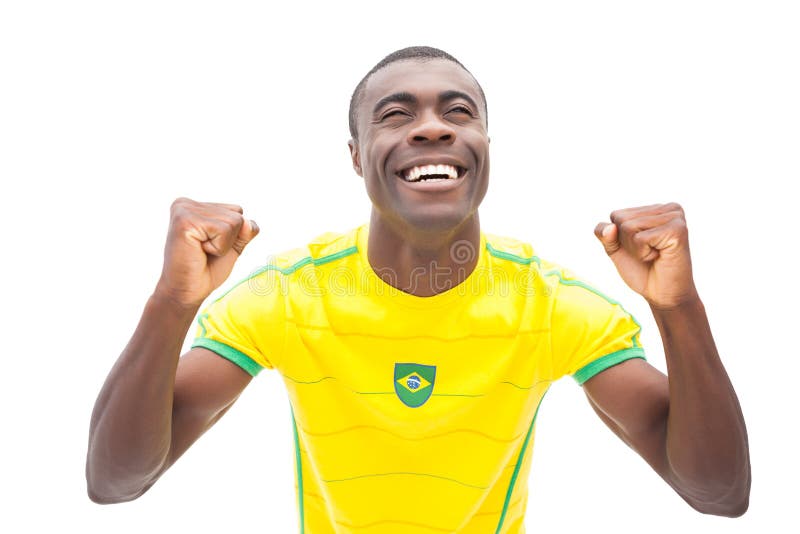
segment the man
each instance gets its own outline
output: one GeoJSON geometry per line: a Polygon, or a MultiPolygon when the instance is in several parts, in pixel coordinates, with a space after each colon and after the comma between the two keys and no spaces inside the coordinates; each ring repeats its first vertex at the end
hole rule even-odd
{"type": "Polygon", "coordinates": [[[263,368],[277,369],[284,379],[292,407],[301,531],[315,534],[372,528],[374,532],[522,532],[536,412],[550,384],[568,373],[581,384],[599,417],[697,511],[739,517],[749,506],[750,470],[746,430],[737,398],[718,356],[693,279],[684,212],[676,203],[617,210],[594,231],[625,282],[648,301],[664,341],[669,378],[647,364],[639,339],[639,325],[620,305],[557,265],[536,256],[530,244],[482,232],[477,211],[488,187],[489,161],[485,95],[476,80],[457,60],[436,48],[414,47],[392,53],[368,73],[353,93],[350,118],[352,167],[364,179],[373,207],[369,223],[343,234],[325,233],[305,247],[281,254],[209,305],[199,316],[194,348],[179,359],[181,344],[204,299],[226,280],[238,255],[259,230],[239,206],[178,199],[173,205],[162,275],[134,334],[100,392],[92,418],[87,464],[88,492],[96,503],[132,500],[146,492],[189,446],[227,411],[251,379],[263,368]]]}

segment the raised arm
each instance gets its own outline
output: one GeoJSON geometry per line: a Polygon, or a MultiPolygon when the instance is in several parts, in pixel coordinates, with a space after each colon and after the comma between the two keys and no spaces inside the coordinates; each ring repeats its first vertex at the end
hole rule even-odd
{"type": "Polygon", "coordinates": [[[245,221],[240,206],[196,202],[179,198],[173,203],[161,277],[152,296],[148,300],[139,323],[131,339],[111,370],[97,398],[91,420],[86,469],[88,495],[96,503],[115,503],[135,499],[149,489],[155,482],[193,442],[217,421],[233,403],[251,379],[250,375],[234,364],[203,348],[195,348],[179,359],[181,346],[194,317],[205,298],[228,277],[236,260],[246,244],[259,232],[253,221],[245,221]]]}
{"type": "Polygon", "coordinates": [[[611,216],[612,224],[601,223],[595,231],[622,277],[630,287],[645,297],[650,304],[663,341],[668,371],[668,377],[642,360],[630,360],[608,369],[585,382],[584,389],[592,406],[603,421],[624,441],[643,457],[666,482],[692,507],[704,513],[735,517],[744,514],[748,507],[751,475],[746,427],[736,394],[717,352],[704,308],[693,283],[684,211],[676,203],[615,211],[611,216]]]}

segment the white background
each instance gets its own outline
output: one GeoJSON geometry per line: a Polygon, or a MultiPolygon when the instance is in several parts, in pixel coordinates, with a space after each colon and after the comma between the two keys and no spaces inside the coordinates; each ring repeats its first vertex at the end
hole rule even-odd
{"type": "Polygon", "coordinates": [[[263,230],[238,263],[230,282],[244,277],[272,253],[300,245],[323,231],[344,231],[367,220],[370,204],[347,156],[347,105],[354,86],[372,65],[397,48],[421,43],[440,47],[459,57],[481,82],[488,96],[492,159],[491,189],[480,212],[484,230],[530,241],[541,256],[566,265],[623,303],[644,325],[643,339],[651,364],[666,371],[659,335],[644,301],[622,283],[591,230],[615,208],[678,200],[686,209],[697,284],[706,305],[720,354],[738,393],[748,426],[753,470],[751,510],[739,520],[705,516],[693,511],[595,416],[579,387],[567,378],[552,387],[539,413],[527,524],[531,533],[591,529],[595,532],[749,532],[771,525],[779,532],[796,523],[798,326],[796,182],[800,179],[800,18],[794,2],[537,2],[521,10],[501,2],[365,2],[361,3],[173,2],[4,2],[0,10],[0,176],[2,180],[2,407],[0,531],[39,532],[68,528],[83,532],[297,532],[289,403],[277,373],[263,372],[224,419],[206,435],[139,501],[102,507],[87,499],[83,472],[90,412],[104,377],[129,338],[160,271],[169,204],[177,196],[242,204],[263,230]]]}

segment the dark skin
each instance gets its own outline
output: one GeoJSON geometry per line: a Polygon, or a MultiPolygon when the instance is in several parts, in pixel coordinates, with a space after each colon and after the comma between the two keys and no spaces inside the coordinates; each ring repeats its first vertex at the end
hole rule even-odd
{"type": "Polygon", "coordinates": [[[584,384],[586,394],[593,408],[609,428],[640,455],[690,506],[704,513],[733,517],[741,516],[748,508],[751,478],[747,432],[736,394],[717,352],[706,314],[693,280],[685,214],[679,204],[671,203],[619,210],[611,213],[611,223],[598,223],[595,232],[624,281],[648,301],[663,341],[668,371],[668,377],[642,360],[626,361],[595,376],[584,384]]]}
{"type": "MultiPolygon", "coordinates": [[[[692,507],[704,513],[735,517],[747,511],[751,478],[746,428],[737,397],[717,352],[704,309],[693,280],[685,215],[678,204],[662,204],[614,211],[609,222],[598,224],[594,232],[625,282],[648,301],[664,342],[668,377],[641,359],[629,360],[603,371],[583,384],[592,408],[608,427],[639,455],[692,507]]],[[[257,228],[243,217],[241,207],[179,199],[173,206],[162,275],[133,336],[106,380],[93,411],[87,460],[87,479],[90,498],[101,504],[138,498],[209,428],[229,409],[252,378],[240,368],[206,349],[196,348],[179,358],[180,346],[203,300],[226,279],[241,250],[257,234],[257,228]]],[[[478,255],[455,263],[450,251],[454,243],[467,242],[477,251],[480,233],[478,208],[488,186],[489,146],[483,103],[472,75],[449,61],[399,61],[372,75],[358,109],[358,139],[349,143],[354,168],[364,181],[373,206],[370,222],[369,261],[376,273],[391,272],[386,282],[420,297],[433,295],[461,283],[475,267],[478,255]],[[397,174],[412,165],[444,163],[459,167],[459,178],[446,184],[408,184],[397,174]],[[452,268],[438,271],[435,278],[430,266],[452,268]]]]}
{"type": "Polygon", "coordinates": [[[489,142],[483,103],[476,81],[457,65],[449,61],[403,61],[392,64],[374,74],[365,87],[363,100],[357,111],[358,139],[349,142],[354,169],[363,178],[372,203],[368,248],[369,262],[378,273],[391,272],[396,281],[386,280],[418,296],[429,296],[458,284],[471,272],[477,262],[477,254],[472,254],[469,263],[456,263],[449,251],[452,244],[464,240],[472,243],[476,252],[480,237],[478,208],[487,191],[489,175],[489,142]],[[456,186],[443,190],[433,190],[425,184],[415,187],[397,175],[405,169],[417,165],[447,163],[465,169],[456,186]],[[408,69],[423,64],[425,69],[408,69]],[[441,267],[438,271],[430,268],[431,264],[441,267]]]}
{"type": "Polygon", "coordinates": [[[170,466],[209,428],[228,410],[251,380],[251,376],[234,364],[205,349],[194,348],[179,359],[182,343],[204,299],[226,279],[243,248],[258,232],[257,225],[244,219],[242,208],[234,205],[195,202],[188,199],[177,199],[172,206],[162,274],[154,292],[148,300],[137,328],[109,374],[98,396],[91,419],[86,471],[88,495],[96,503],[114,503],[132,500],[147,491],[170,466]]]}

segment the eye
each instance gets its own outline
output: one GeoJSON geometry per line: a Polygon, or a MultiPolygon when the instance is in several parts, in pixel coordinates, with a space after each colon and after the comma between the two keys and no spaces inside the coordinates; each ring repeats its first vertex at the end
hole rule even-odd
{"type": "Polygon", "coordinates": [[[407,115],[409,114],[405,111],[400,109],[392,109],[394,110],[390,110],[381,116],[380,120],[382,120],[395,116],[403,115],[407,115]]]}
{"type": "Polygon", "coordinates": [[[473,115],[471,110],[470,109],[463,105],[457,105],[450,109],[448,112],[455,112],[465,114],[471,116],[473,115]]]}

